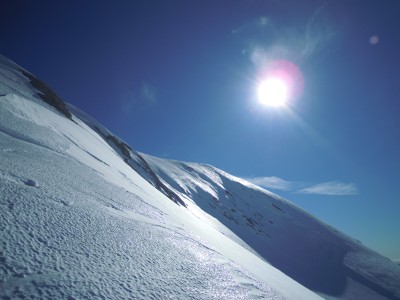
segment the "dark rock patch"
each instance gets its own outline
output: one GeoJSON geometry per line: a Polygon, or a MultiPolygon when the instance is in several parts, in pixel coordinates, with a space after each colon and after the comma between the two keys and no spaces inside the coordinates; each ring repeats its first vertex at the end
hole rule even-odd
{"type": "Polygon", "coordinates": [[[72,115],[65,103],[54,91],[43,82],[36,77],[29,73],[22,70],[20,70],[22,74],[30,80],[30,82],[34,88],[38,91],[38,96],[45,102],[51,106],[55,108],[66,117],[72,120],[72,115]]]}

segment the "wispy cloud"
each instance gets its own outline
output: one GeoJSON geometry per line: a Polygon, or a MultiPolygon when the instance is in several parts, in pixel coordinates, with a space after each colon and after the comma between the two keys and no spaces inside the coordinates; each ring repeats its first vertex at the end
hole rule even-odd
{"type": "Polygon", "coordinates": [[[358,194],[358,189],[354,183],[345,183],[338,181],[333,181],[321,183],[313,184],[308,184],[303,182],[297,181],[290,181],[274,176],[270,176],[266,177],[255,177],[243,178],[252,183],[257,185],[268,189],[285,191],[297,194],[304,194],[327,195],[333,195],[338,196],[353,195],[358,194]]]}
{"type": "Polygon", "coordinates": [[[122,108],[124,112],[129,113],[134,110],[142,110],[143,108],[147,108],[154,105],[158,102],[158,96],[156,88],[149,83],[143,82],[138,89],[134,90],[128,90],[123,93],[122,98],[122,108]]]}
{"type": "Polygon", "coordinates": [[[332,23],[328,20],[326,6],[322,5],[316,9],[307,17],[302,20],[296,20],[296,23],[282,25],[277,22],[271,17],[262,16],[232,31],[232,34],[243,44],[242,53],[248,56],[252,63],[257,67],[262,67],[269,62],[273,60],[278,60],[287,59],[298,63],[304,61],[321,48],[336,35],[337,31],[333,27],[332,23]]]}
{"type": "Polygon", "coordinates": [[[344,195],[353,195],[358,194],[358,190],[355,184],[351,183],[344,183],[336,181],[331,181],[333,182],[327,182],[314,185],[298,190],[296,193],[308,194],[331,195],[341,196],[344,195]]]}
{"type": "Polygon", "coordinates": [[[264,187],[279,190],[289,190],[293,188],[293,183],[289,181],[287,181],[278,177],[272,176],[268,177],[262,177],[244,178],[248,181],[254,184],[264,187]]]}
{"type": "Polygon", "coordinates": [[[241,26],[241,27],[232,30],[232,34],[242,34],[242,33],[248,36],[248,40],[250,40],[254,38],[256,34],[257,31],[261,31],[264,30],[264,27],[269,26],[271,21],[270,20],[270,19],[264,16],[260,16],[262,17],[257,18],[250,22],[241,26]]]}
{"type": "Polygon", "coordinates": [[[143,101],[153,103],[153,104],[157,102],[157,93],[154,87],[151,85],[147,83],[142,83],[140,97],[143,101]]]}

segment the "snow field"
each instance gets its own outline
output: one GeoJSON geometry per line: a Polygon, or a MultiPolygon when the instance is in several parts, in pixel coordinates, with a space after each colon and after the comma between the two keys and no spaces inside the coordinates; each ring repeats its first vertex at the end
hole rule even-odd
{"type": "Polygon", "coordinates": [[[136,152],[88,115],[70,105],[72,120],[42,101],[19,67],[0,55],[0,298],[65,299],[99,298],[112,299],[321,299],[316,293],[327,299],[400,299],[400,267],[308,214],[283,198],[209,165],[165,160],[136,152]]]}
{"type": "Polygon", "coordinates": [[[279,299],[276,293],[245,274],[240,268],[200,242],[183,230],[171,229],[165,224],[163,213],[144,202],[136,196],[103,180],[84,165],[68,158],[2,135],[0,147],[10,149],[1,161],[1,205],[5,213],[1,215],[2,240],[1,259],[1,283],[2,297],[14,298],[19,297],[68,298],[75,299],[99,297],[121,299],[133,298],[142,299],[256,299],[260,295],[269,295],[275,299],[279,299]],[[27,186],[21,178],[32,178],[41,184],[37,187],[27,186]],[[138,221],[130,211],[140,214],[153,222],[138,221]],[[42,169],[47,159],[53,164],[46,164],[46,173],[42,169]],[[24,154],[27,149],[34,160],[24,154]],[[118,212],[126,212],[122,217],[118,212]],[[90,189],[83,188],[90,185],[90,189]]]}

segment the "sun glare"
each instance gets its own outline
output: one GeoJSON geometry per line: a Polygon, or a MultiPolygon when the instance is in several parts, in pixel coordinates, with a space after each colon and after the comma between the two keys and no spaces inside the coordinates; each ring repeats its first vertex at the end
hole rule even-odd
{"type": "Polygon", "coordinates": [[[259,104],[272,108],[278,109],[279,108],[291,108],[302,93],[303,87],[303,77],[298,67],[293,63],[287,60],[276,60],[271,62],[260,68],[256,77],[256,97],[259,104]]]}
{"type": "Polygon", "coordinates": [[[285,106],[289,96],[289,88],[287,83],[283,79],[276,77],[271,77],[261,82],[258,87],[258,101],[262,104],[273,107],[280,107],[285,106]]]}

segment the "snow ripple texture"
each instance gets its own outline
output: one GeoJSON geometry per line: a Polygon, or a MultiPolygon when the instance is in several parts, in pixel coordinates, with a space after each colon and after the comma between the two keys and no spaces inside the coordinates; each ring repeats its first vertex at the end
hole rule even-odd
{"type": "Polygon", "coordinates": [[[28,298],[33,299],[254,299],[282,299],[277,293],[257,281],[235,264],[228,260],[182,229],[169,227],[164,223],[165,215],[161,211],[145,202],[139,196],[111,184],[83,164],[64,155],[0,132],[0,208],[2,212],[0,216],[1,243],[0,248],[0,299],[28,298]]]}

